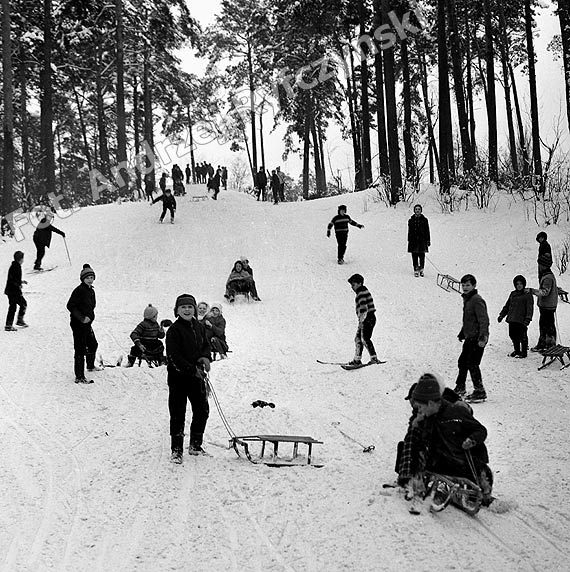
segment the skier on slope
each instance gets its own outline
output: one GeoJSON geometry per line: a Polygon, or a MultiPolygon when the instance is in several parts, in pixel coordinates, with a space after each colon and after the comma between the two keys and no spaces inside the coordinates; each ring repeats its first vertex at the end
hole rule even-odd
{"type": "Polygon", "coordinates": [[[163,204],[163,210],[159,220],[160,223],[162,223],[166,214],[167,210],[170,211],[171,221],[172,225],[174,222],[174,217],[176,209],[176,200],[172,194],[171,189],[165,189],[164,193],[152,201],[152,205],[161,200],[163,204]]]}
{"type": "Polygon", "coordinates": [[[65,238],[65,233],[51,224],[53,217],[53,213],[47,212],[40,221],[33,235],[33,241],[36,247],[37,251],[36,259],[34,265],[34,270],[42,270],[41,266],[42,260],[45,255],[45,250],[50,247],[52,235],[53,231],[65,238]]]}
{"type": "Polygon", "coordinates": [[[166,335],[166,346],[169,394],[168,403],[170,415],[171,461],[178,464],[182,463],[184,440],[184,431],[187,401],[190,401],[192,409],[192,419],[190,427],[190,441],[188,451],[190,455],[202,455],[207,454],[202,447],[204,432],[209,414],[209,408],[205,375],[210,369],[211,356],[210,345],[204,327],[197,319],[197,305],[194,296],[182,293],[176,300],[173,314],[178,318],[170,327],[166,335]]]}
{"type": "Polygon", "coordinates": [[[353,220],[347,213],[347,209],[346,205],[340,205],[338,208],[338,212],[329,223],[327,227],[327,237],[330,237],[332,228],[334,227],[337,244],[337,252],[338,264],[344,264],[344,255],[346,251],[347,242],[349,229],[348,228],[349,224],[360,229],[364,228],[364,225],[362,225],[353,220]]]}
{"type": "Polygon", "coordinates": [[[375,308],[372,296],[368,290],[364,285],[364,278],[359,274],[354,274],[348,280],[352,289],[356,294],[355,302],[356,306],[356,312],[358,319],[358,325],[355,337],[355,354],[354,359],[347,365],[358,367],[362,365],[361,357],[365,346],[370,355],[370,363],[379,363],[371,338],[376,322],[375,308]]]}
{"type": "Polygon", "coordinates": [[[413,404],[417,409],[417,415],[411,417],[407,438],[404,442],[398,469],[398,484],[410,487],[417,495],[423,491],[425,472],[431,472],[453,477],[466,478],[476,483],[481,487],[483,495],[482,506],[488,506],[493,500],[492,494],[493,475],[488,465],[489,458],[486,446],[487,430],[469,411],[465,404],[451,403],[442,397],[441,386],[436,376],[430,373],[425,373],[420,378],[412,393],[413,404]]]}

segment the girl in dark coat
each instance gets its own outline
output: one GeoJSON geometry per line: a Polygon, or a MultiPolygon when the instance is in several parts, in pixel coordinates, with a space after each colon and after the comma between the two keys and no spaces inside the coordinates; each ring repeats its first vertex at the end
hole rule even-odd
{"type": "Polygon", "coordinates": [[[414,206],[414,213],[408,222],[408,252],[411,253],[415,277],[424,276],[425,253],[427,253],[430,245],[430,232],[428,220],[422,213],[422,206],[418,204],[414,206]]]}
{"type": "Polygon", "coordinates": [[[80,273],[81,284],[74,289],[67,304],[67,308],[70,313],[70,325],[73,333],[74,347],[74,361],[75,383],[89,384],[94,382],[85,378],[84,365],[86,363],[88,371],[98,371],[102,368],[95,365],[95,359],[98,343],[92,328],[92,323],[95,319],[94,310],[96,306],[95,292],[92,285],[95,279],[95,273],[88,263],[84,265],[80,273]]]}
{"type": "Polygon", "coordinates": [[[37,254],[34,266],[34,270],[41,270],[41,263],[45,253],[45,249],[50,247],[52,234],[54,232],[60,235],[64,238],[66,236],[64,232],[51,225],[51,221],[54,216],[50,213],[49,213],[41,219],[33,235],[33,240],[37,250],[37,254]]]}
{"type": "Polygon", "coordinates": [[[21,267],[24,259],[24,253],[18,250],[14,254],[14,259],[9,270],[5,290],[9,303],[9,308],[6,320],[5,331],[17,331],[13,325],[13,321],[19,305],[19,310],[16,325],[23,327],[28,327],[24,321],[24,317],[27,307],[27,303],[22,294],[22,284],[28,284],[22,278],[22,271],[21,267]]]}

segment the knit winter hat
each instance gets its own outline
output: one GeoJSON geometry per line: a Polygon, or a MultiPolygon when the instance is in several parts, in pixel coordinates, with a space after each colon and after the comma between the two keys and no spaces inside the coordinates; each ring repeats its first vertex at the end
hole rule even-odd
{"type": "Polygon", "coordinates": [[[516,284],[519,282],[521,282],[523,284],[523,288],[527,287],[526,286],[526,281],[525,277],[521,275],[518,275],[514,277],[513,282],[513,284],[516,288],[516,284]]]}
{"type": "Polygon", "coordinates": [[[352,284],[352,283],[357,282],[355,283],[363,284],[364,283],[364,279],[362,275],[358,274],[353,274],[349,279],[348,277],[348,282],[352,284]]]}
{"type": "Polygon", "coordinates": [[[156,318],[158,314],[158,310],[150,304],[144,309],[143,315],[144,319],[148,319],[152,320],[156,318]]]}
{"type": "Polygon", "coordinates": [[[183,294],[178,296],[175,303],[174,312],[174,316],[179,316],[177,311],[179,306],[189,304],[193,305],[196,317],[197,315],[197,305],[194,296],[187,294],[183,294]]]}
{"type": "Polygon", "coordinates": [[[412,400],[424,402],[440,400],[442,393],[439,381],[435,375],[430,373],[424,373],[418,381],[416,386],[413,391],[412,396],[412,400]]]}
{"type": "Polygon", "coordinates": [[[24,256],[24,253],[21,251],[16,251],[13,256],[14,260],[17,261],[21,260],[24,256]]]}
{"type": "Polygon", "coordinates": [[[212,303],[211,307],[212,311],[215,307],[216,308],[222,313],[222,305],[220,303],[216,302],[214,303],[212,303]]]}
{"type": "Polygon", "coordinates": [[[80,273],[80,279],[82,282],[86,278],[90,276],[94,277],[95,279],[95,273],[93,269],[91,268],[89,264],[84,264],[82,269],[80,273]]]}

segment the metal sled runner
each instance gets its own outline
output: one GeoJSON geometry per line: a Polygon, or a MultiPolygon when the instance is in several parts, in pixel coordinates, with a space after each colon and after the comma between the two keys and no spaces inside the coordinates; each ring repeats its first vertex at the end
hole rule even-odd
{"type": "Polygon", "coordinates": [[[558,344],[548,349],[540,351],[543,357],[542,365],[537,370],[541,370],[545,368],[554,362],[554,361],[559,360],[562,365],[561,370],[565,369],[570,366],[570,361],[567,363],[564,362],[564,355],[570,360],[570,347],[566,347],[558,344]]]}
{"type": "Polygon", "coordinates": [[[460,281],[450,275],[438,273],[437,278],[437,285],[443,289],[449,292],[454,291],[461,294],[461,285],[460,281]]]}
{"type": "MultiPolygon", "coordinates": [[[[254,435],[252,436],[233,436],[230,440],[230,445],[240,457],[241,455],[239,446],[243,447],[243,451],[247,459],[251,462],[256,464],[261,463],[271,466],[288,466],[311,465],[312,459],[312,448],[313,444],[322,444],[322,442],[307,436],[271,435],[254,435]],[[280,443],[293,443],[293,451],[291,460],[283,460],[278,458],[278,452],[280,443]],[[307,445],[308,449],[306,463],[294,462],[298,457],[298,447],[299,443],[307,445]],[[250,443],[261,443],[261,453],[256,460],[252,455],[249,448],[250,443]],[[267,442],[273,444],[272,460],[264,460],[264,456],[267,442]]],[[[323,465],[312,465],[316,467],[320,467],[323,465]]]]}

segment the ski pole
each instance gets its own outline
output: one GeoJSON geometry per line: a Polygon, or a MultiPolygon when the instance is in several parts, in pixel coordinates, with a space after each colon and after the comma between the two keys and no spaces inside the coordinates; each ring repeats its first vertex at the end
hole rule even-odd
{"type": "Polygon", "coordinates": [[[67,238],[63,237],[64,243],[66,250],[66,251],[70,266],[72,265],[69,252],[67,245],[66,239],[67,238]]]}

